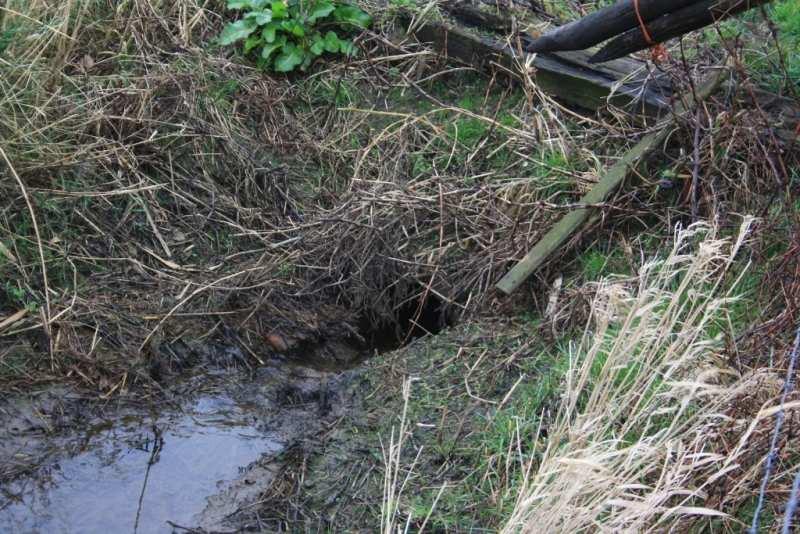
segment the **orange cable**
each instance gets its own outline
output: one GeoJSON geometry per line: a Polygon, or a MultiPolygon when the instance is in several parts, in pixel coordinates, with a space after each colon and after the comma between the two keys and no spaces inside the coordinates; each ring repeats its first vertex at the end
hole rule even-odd
{"type": "Polygon", "coordinates": [[[639,5],[639,0],[634,0],[634,7],[636,16],[640,25],[640,28],[646,41],[649,46],[653,46],[655,44],[648,30],[646,25],[640,12],[639,5]]]}
{"type": "Polygon", "coordinates": [[[654,62],[659,63],[667,59],[669,55],[666,48],[663,44],[657,43],[654,41],[640,12],[639,4],[639,0],[634,0],[634,8],[636,16],[647,45],[651,47],[651,57],[654,62]]]}

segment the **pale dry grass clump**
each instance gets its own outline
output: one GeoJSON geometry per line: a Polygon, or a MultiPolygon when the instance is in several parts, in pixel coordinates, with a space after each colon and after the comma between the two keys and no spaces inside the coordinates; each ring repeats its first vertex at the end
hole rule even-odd
{"type": "Polygon", "coordinates": [[[506,532],[660,531],[683,530],[693,520],[732,522],[723,502],[740,504],[752,495],[759,476],[758,460],[752,469],[741,469],[752,457],[763,458],[768,449],[755,437],[764,434],[777,403],[776,397],[782,377],[779,372],[762,371],[756,376],[739,376],[720,359],[720,339],[711,336],[731,295],[719,293],[724,278],[742,244],[750,222],[746,219],[736,242],[716,238],[707,226],[697,225],[679,233],[667,258],[644,265],[635,288],[613,282],[602,287],[593,307],[592,323],[580,345],[575,348],[557,416],[546,430],[546,446],[537,454],[512,516],[505,527],[506,532]],[[711,492],[725,479],[736,480],[737,497],[724,496],[712,506],[711,492]],[[749,410],[730,411],[738,398],[755,395],[756,388],[763,392],[762,403],[749,410]],[[775,380],[764,380],[764,373],[774,374],[775,380]]]}

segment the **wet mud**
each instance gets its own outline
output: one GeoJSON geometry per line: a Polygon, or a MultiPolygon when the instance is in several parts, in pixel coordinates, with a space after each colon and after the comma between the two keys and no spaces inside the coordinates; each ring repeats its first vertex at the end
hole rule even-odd
{"type": "Polygon", "coordinates": [[[283,360],[249,373],[241,370],[206,371],[178,383],[150,403],[120,398],[108,403],[91,402],[68,390],[57,389],[0,399],[0,532],[35,533],[178,532],[190,530],[212,532],[237,532],[243,527],[236,522],[269,488],[287,450],[313,439],[325,426],[351,408],[358,371],[317,370],[295,366],[283,360]]]}

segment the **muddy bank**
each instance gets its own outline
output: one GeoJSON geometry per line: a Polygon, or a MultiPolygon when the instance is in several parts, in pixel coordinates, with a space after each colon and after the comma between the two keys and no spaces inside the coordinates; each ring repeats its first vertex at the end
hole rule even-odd
{"type": "Polygon", "coordinates": [[[319,371],[276,360],[255,371],[218,369],[184,379],[150,400],[134,400],[132,396],[119,396],[105,402],[84,399],[80,394],[61,388],[0,399],[0,532],[169,532],[185,528],[228,532],[247,527],[269,529],[269,523],[242,523],[241,511],[250,509],[273,482],[287,452],[309,448],[320,431],[350,409],[358,383],[357,371],[319,371]]]}
{"type": "Polygon", "coordinates": [[[547,349],[548,333],[526,317],[504,320],[482,320],[453,327],[366,362],[358,379],[362,394],[353,399],[355,407],[345,413],[315,447],[295,454],[260,500],[258,508],[244,513],[252,520],[258,517],[276,517],[287,531],[330,531],[371,532],[380,524],[388,455],[393,439],[396,446],[404,412],[406,430],[399,462],[398,487],[402,484],[398,507],[409,520],[411,532],[425,524],[428,532],[497,532],[516,497],[515,485],[522,473],[518,452],[526,461],[540,414],[556,396],[561,373],[547,349]],[[408,402],[403,397],[405,382],[410,381],[408,402]]]}

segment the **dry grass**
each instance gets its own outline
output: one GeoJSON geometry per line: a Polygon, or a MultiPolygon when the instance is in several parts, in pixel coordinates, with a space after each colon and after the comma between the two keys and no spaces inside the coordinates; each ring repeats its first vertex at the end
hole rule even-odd
{"type": "MultiPolygon", "coordinates": [[[[6,283],[0,307],[9,314],[27,308],[28,316],[4,326],[4,364],[32,346],[32,366],[26,379],[70,375],[100,392],[126,388],[148,364],[138,348],[174,313],[214,314],[221,311],[207,305],[191,310],[173,306],[189,295],[198,297],[217,287],[222,294],[245,282],[255,269],[231,264],[230,256],[257,253],[279,212],[255,209],[256,198],[271,198],[270,185],[257,190],[257,175],[269,162],[258,136],[246,121],[255,116],[230,112],[230,103],[215,97],[228,81],[241,88],[241,97],[258,94],[262,117],[270,102],[263,99],[278,89],[252,70],[203,53],[199,47],[214,35],[220,19],[212,10],[222,7],[183,1],[156,8],[148,2],[9,2],[6,7],[2,30],[13,35],[3,55],[0,124],[8,165],[1,185],[5,202],[0,227],[6,259],[1,266],[6,283]],[[29,212],[14,209],[23,196],[32,200],[29,212]],[[37,364],[35,354],[45,347],[50,361],[37,364]]],[[[218,303],[230,295],[216,295],[218,303]]]]}
{"type": "MultiPolygon", "coordinates": [[[[707,335],[723,309],[731,303],[731,293],[720,292],[726,274],[742,245],[751,220],[746,220],[736,241],[718,240],[706,226],[695,226],[678,234],[671,252],[666,258],[646,264],[640,272],[637,286],[611,282],[600,289],[592,310],[592,322],[573,354],[558,413],[546,430],[546,447],[534,454],[524,488],[505,530],[511,532],[648,531],[685,530],[690,523],[716,521],[735,530],[742,527],[729,513],[739,513],[758,485],[760,460],[766,452],[762,437],[768,436],[782,378],[777,369],[740,375],[720,358],[721,339],[707,335]],[[720,495],[717,488],[721,480],[736,479],[736,487],[720,495]],[[746,409],[740,400],[757,392],[762,401],[746,409]]],[[[778,479],[785,485],[800,465],[789,456],[778,479]]]]}
{"type": "Polygon", "coordinates": [[[0,210],[0,269],[3,279],[0,363],[4,377],[25,382],[69,377],[105,395],[147,381],[154,362],[180,367],[174,344],[219,340],[241,344],[254,362],[270,356],[264,337],[276,331],[310,343],[327,335],[358,340],[357,324],[392,321],[405,309],[420,309],[432,297],[459,312],[477,307],[507,263],[522,256],[553,218],[593,181],[607,159],[627,143],[620,136],[607,146],[606,155],[588,149],[608,134],[601,130],[583,130],[575,115],[492,79],[474,81],[472,101],[459,99],[469,68],[442,65],[429,50],[408,38],[387,33],[362,36],[360,59],[331,64],[302,79],[270,78],[214,47],[213,40],[221,25],[222,2],[202,3],[191,0],[157,4],[136,0],[120,3],[75,0],[71,2],[8,2],[2,22],[4,45],[0,84],[0,129],[7,158],[1,183],[4,201],[0,210]]]}

